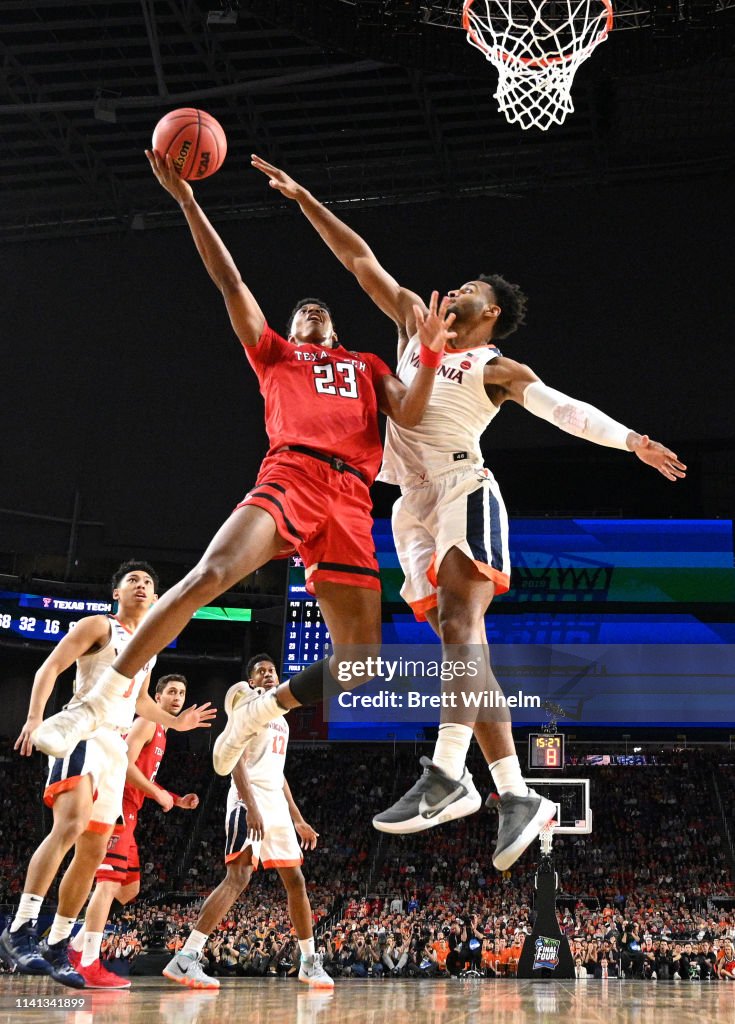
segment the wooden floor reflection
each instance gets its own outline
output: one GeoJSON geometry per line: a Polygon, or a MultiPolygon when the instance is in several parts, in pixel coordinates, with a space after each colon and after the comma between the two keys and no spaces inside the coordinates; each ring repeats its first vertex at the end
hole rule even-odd
{"type": "Polygon", "coordinates": [[[338,980],[334,992],[313,992],[293,981],[275,980],[225,980],[218,992],[190,992],[158,978],[135,979],[131,990],[111,992],[98,991],[74,992],[45,979],[2,976],[0,980],[0,1023],[37,1024],[51,1021],[58,1024],[223,1024],[232,1020],[258,1024],[380,1024],[392,1020],[401,1024],[454,1024],[487,1021],[493,1024],[516,1024],[520,1021],[547,1021],[555,1017],[565,1024],[639,1024],[643,1019],[692,1024],[735,1020],[735,985],[721,983],[585,981],[389,980],[338,980]],[[31,1004],[35,1001],[84,998],[84,1008],[70,1009],[31,1004]]]}

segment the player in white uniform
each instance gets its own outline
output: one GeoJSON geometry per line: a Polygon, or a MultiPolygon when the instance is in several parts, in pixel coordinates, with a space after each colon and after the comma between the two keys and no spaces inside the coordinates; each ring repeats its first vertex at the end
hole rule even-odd
{"type": "MultiPolygon", "coordinates": [[[[394,535],[406,581],[403,593],[418,616],[427,618],[445,645],[479,647],[486,644],[484,615],[494,595],[509,588],[507,517],[493,475],[484,467],[478,440],[505,400],[511,400],[563,430],[593,442],[631,452],[671,481],[684,477],[686,468],[668,448],[619,424],[595,408],[547,387],[529,367],[502,356],[493,343],[515,331],[524,321],[526,296],[499,275],[481,276],[448,293],[455,337],[449,340],[426,413],[417,427],[404,428],[388,423],[383,467],[379,479],[398,484],[403,491],[394,511],[394,535]]],[[[396,323],[399,334],[399,378],[408,386],[415,369],[417,313],[426,308],[418,295],[400,286],[383,268],[365,242],[281,170],[255,156],[252,165],[268,176],[270,185],[297,202],[318,233],[374,301],[396,323]]],[[[464,764],[472,733],[472,722],[448,710],[443,713],[433,760],[424,759],[424,772],[414,787],[392,807],[374,818],[375,827],[401,834],[421,830],[476,810],[481,802],[464,764]]],[[[499,796],[500,826],[493,864],[503,871],[517,859],[553,813],[553,805],[529,790],[522,777],[508,717],[475,722],[474,730],[490,768],[499,796]]],[[[497,687],[487,662],[487,685],[497,687]]],[[[459,690],[456,677],[445,689],[459,690]]]]}
{"type": "MultiPolygon", "coordinates": [[[[202,951],[210,933],[225,916],[248,885],[258,864],[277,870],[286,888],[289,912],[298,938],[301,954],[299,980],[315,988],[333,988],[333,982],[322,966],[321,956],[315,953],[311,909],[300,866],[303,859],[300,848],[315,849],[319,835],[302,817],[292,797],[284,772],[289,732],[285,718],[281,716],[272,721],[261,731],[250,738],[232,774],[225,819],[226,844],[225,849],[226,876],[204,903],[185,945],[163,970],[164,976],[191,989],[218,988],[219,982],[205,974],[201,965],[202,951]]],[[[275,664],[269,655],[259,654],[250,659],[247,668],[248,681],[235,684],[226,695],[226,706],[233,707],[244,697],[276,689],[279,683],[275,664]]]]}
{"type": "MultiPolygon", "coordinates": [[[[84,980],[69,964],[67,950],[71,929],[91,890],[95,872],[105,856],[108,840],[122,812],[122,798],[127,768],[127,746],[121,735],[131,728],[134,712],[170,728],[186,730],[206,724],[211,715],[206,706],[189,708],[177,718],[163,710],[146,692],[154,659],[132,679],[127,692],[109,706],[109,718],[87,740],[80,742],[65,759],[49,758],[49,772],[43,801],[53,809],[53,828],[32,856],[16,916],[0,937],[0,956],[24,974],[46,974],[71,987],[84,988],[84,980]],[[75,855],[60,883],[57,910],[47,942],[38,945],[35,926],[44,899],[68,850],[75,844],[75,855]]],[[[54,649],[36,673],[30,700],[28,718],[14,747],[27,756],[33,752],[32,734],[40,722],[58,676],[76,661],[77,667],[72,705],[80,700],[124,647],[156,599],[157,576],[146,562],[130,561],[120,566],[112,578],[112,597],[119,603],[116,616],[96,615],[83,618],[54,649]]]]}

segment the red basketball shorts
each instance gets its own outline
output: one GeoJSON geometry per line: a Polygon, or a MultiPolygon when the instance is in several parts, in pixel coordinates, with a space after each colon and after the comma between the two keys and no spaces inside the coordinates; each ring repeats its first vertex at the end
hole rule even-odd
{"type": "Polygon", "coordinates": [[[380,579],[372,535],[372,504],[367,484],[350,472],[337,470],[328,464],[303,453],[284,451],[267,457],[263,462],[256,484],[236,508],[254,505],[267,511],[274,518],[279,533],[286,543],[280,557],[297,552],[305,565],[306,590],[314,595],[314,583],[325,581],[380,591],[380,579]]]}
{"type": "Polygon", "coordinates": [[[137,814],[129,806],[125,806],[123,815],[125,820],[124,826],[116,825],[109,842],[106,854],[95,875],[95,881],[114,882],[122,885],[126,885],[139,880],[140,874],[139,855],[134,833],[137,822],[137,814]]]}

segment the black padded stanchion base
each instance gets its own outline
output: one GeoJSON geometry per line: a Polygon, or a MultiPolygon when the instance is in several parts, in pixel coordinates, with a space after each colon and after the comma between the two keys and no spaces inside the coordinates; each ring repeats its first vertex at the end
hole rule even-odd
{"type": "Polygon", "coordinates": [[[536,876],[535,919],[531,935],[526,938],[519,962],[517,976],[524,979],[543,978],[575,978],[574,963],[568,940],[561,932],[556,915],[555,901],[556,897],[556,875],[551,855],[543,855],[536,876]]]}

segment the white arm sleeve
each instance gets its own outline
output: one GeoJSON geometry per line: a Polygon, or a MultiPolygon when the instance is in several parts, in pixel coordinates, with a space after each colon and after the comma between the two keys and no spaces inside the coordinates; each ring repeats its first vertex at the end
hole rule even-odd
{"type": "Polygon", "coordinates": [[[593,406],[570,397],[552,388],[548,387],[539,380],[528,385],[524,393],[524,407],[530,412],[564,431],[576,436],[601,445],[628,451],[627,438],[631,430],[611,418],[593,406]]]}

